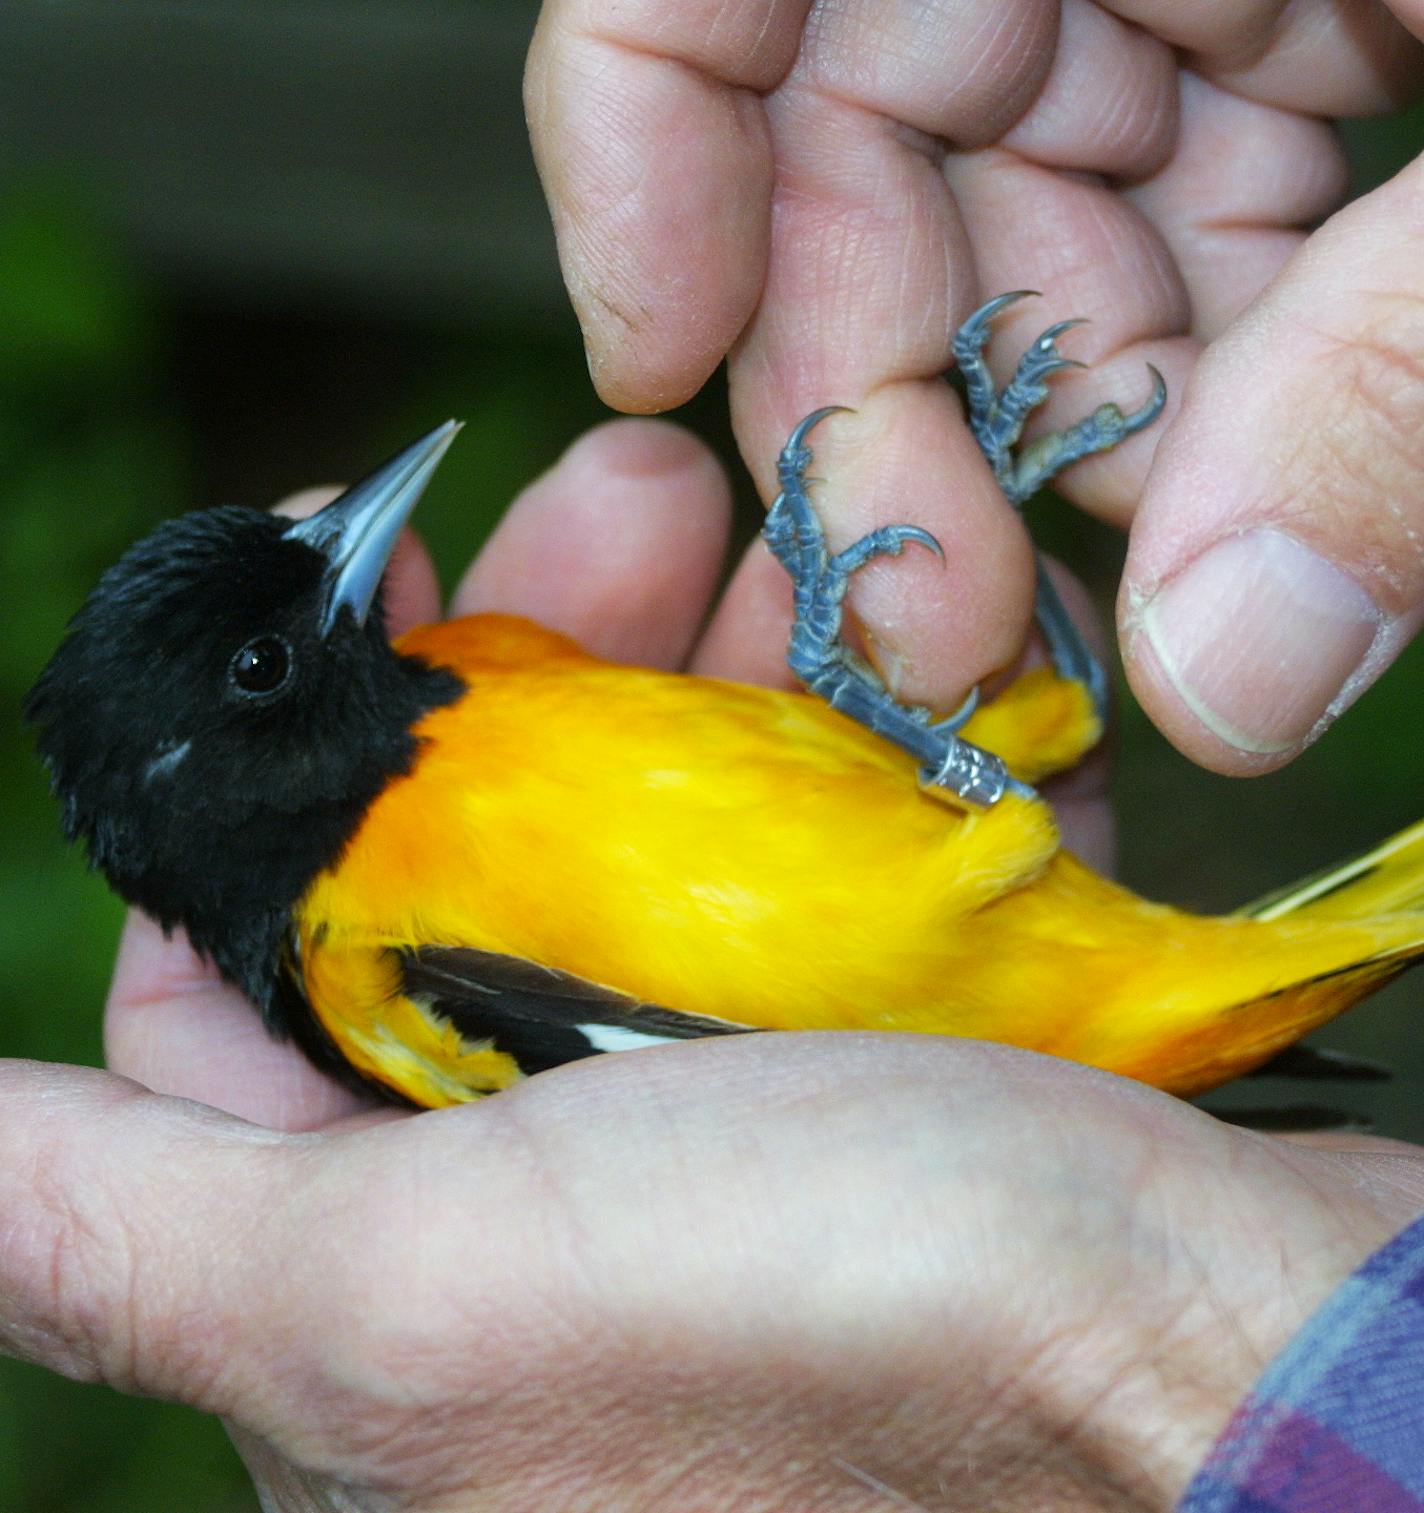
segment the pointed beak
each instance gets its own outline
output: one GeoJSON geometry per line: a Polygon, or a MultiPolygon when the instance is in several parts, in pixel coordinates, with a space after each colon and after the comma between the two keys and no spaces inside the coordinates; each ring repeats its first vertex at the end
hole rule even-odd
{"type": "Polygon", "coordinates": [[[287,534],[320,552],[327,558],[326,588],[320,629],[323,636],[329,634],[342,608],[350,610],[358,626],[364,623],[398,536],[461,425],[452,419],[405,449],[316,514],[293,525],[287,534]]]}

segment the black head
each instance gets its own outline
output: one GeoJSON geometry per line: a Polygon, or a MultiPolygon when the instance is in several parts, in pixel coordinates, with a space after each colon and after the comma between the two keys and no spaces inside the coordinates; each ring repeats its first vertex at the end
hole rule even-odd
{"type": "Polygon", "coordinates": [[[392,651],[378,612],[380,575],[401,527],[458,427],[451,422],[410,448],[309,520],[296,523],[235,506],[201,511],[166,522],[103,575],[25,702],[71,839],[80,839],[116,890],[169,926],[181,923],[227,974],[262,1002],[267,1000],[287,912],[316,874],[336,859],[372,799],[391,776],[408,770],[416,747],[410,728],[426,711],[459,695],[454,675],[392,651]]]}

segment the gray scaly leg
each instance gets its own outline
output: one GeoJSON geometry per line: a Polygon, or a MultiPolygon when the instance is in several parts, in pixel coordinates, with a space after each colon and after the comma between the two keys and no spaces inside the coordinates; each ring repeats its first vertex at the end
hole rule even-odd
{"type": "Polygon", "coordinates": [[[936,538],[917,526],[882,526],[838,553],[830,554],[817,513],[809,500],[805,472],[812,455],[805,438],[816,423],[844,407],[827,407],[805,418],[793,431],[778,459],[780,490],[762,531],[766,542],[793,580],[795,612],[787,663],[808,689],[871,730],[905,749],[921,761],[923,783],[948,789],[969,804],[988,807],[1009,791],[1032,798],[1033,790],[1010,776],[999,758],[959,738],[955,733],[973,711],[977,694],[945,721],[934,722],[928,709],[901,704],[887,690],[874,670],[846,646],[840,635],[843,599],[852,573],[876,555],[899,555],[906,544],[918,544],[942,555],[936,538]]]}
{"type": "MultiPolygon", "coordinates": [[[[1115,403],[1105,403],[1075,425],[1041,437],[1015,452],[1026,418],[1048,397],[1047,379],[1063,369],[1084,366],[1060,354],[1056,339],[1084,321],[1071,319],[1048,327],[1026,351],[1007,387],[997,392],[983,358],[993,316],[1035,291],[1021,290],[1002,295],[983,305],[959,328],[952,347],[965,383],[971,430],[1008,501],[1018,509],[1060,470],[1085,457],[1112,449],[1128,436],[1150,425],[1160,414],[1167,398],[1162,374],[1149,365],[1154,390],[1144,406],[1125,415],[1115,403]]],[[[1100,719],[1107,715],[1107,678],[1071,620],[1039,559],[1034,612],[1059,676],[1086,684],[1100,719]]]]}
{"type": "MultiPolygon", "coordinates": [[[[871,532],[837,554],[830,553],[808,491],[809,433],[820,421],[846,407],[828,406],[809,415],[793,430],[778,459],[779,492],[762,530],[766,542],[793,581],[795,615],[787,657],[792,670],[811,692],[920,759],[922,783],[949,791],[971,806],[987,807],[1009,792],[1032,798],[1036,791],[1010,776],[1000,759],[957,736],[977,704],[977,689],[949,718],[935,722],[929,710],[897,702],[871,667],[847,647],[841,638],[842,604],[851,575],[873,557],[899,554],[907,544],[921,545],[943,557],[938,541],[920,526],[892,525],[871,532]]],[[[1026,290],[993,299],[967,320],[955,337],[954,351],[965,378],[973,433],[1007,498],[1017,507],[1056,471],[1089,454],[1105,450],[1155,419],[1165,400],[1165,385],[1154,369],[1154,395],[1143,408],[1126,416],[1109,403],[1067,430],[1042,438],[1015,456],[1013,450],[1028,415],[1047,396],[1046,378],[1072,363],[1057,351],[1056,338],[1078,322],[1068,321],[1049,328],[1027,351],[1008,387],[997,392],[982,358],[992,317],[1026,290]]],[[[1085,683],[1101,713],[1106,702],[1103,672],[1078,635],[1040,563],[1035,610],[1060,675],[1085,683]]]]}

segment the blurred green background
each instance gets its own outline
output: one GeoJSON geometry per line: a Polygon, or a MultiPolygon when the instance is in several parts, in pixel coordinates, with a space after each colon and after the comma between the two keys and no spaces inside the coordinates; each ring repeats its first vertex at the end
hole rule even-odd
{"type": "MultiPolygon", "coordinates": [[[[84,1062],[100,1060],[100,1009],[121,911],[59,839],[55,817],[15,708],[95,574],[156,519],[196,504],[270,500],[306,484],[350,477],[451,413],[469,425],[422,506],[421,521],[449,583],[512,494],[603,412],[589,385],[523,134],[518,75],[536,0],[319,4],[61,4],[9,0],[0,12],[0,565],[6,630],[0,653],[7,719],[0,751],[6,806],[0,841],[0,1054],[84,1062]]],[[[1146,893],[1202,909],[1226,908],[1359,848],[1419,816],[1424,655],[1416,648],[1323,744],[1284,774],[1243,785],[1192,770],[1123,702],[1121,802],[1124,876],[1146,893]]],[[[236,1513],[256,1506],[219,1426],[196,1415],[0,1362],[0,1508],[16,1513],[236,1513]]],[[[1424,983],[1408,978],[1316,1040],[1392,1063],[1402,1074],[1389,1087],[1351,1090],[1346,1100],[1387,1132],[1424,1139],[1419,1009],[1424,983]]],[[[1121,542],[1048,503],[1035,510],[1041,536],[1111,600],[1121,542]]],[[[1359,183],[1375,182],[1420,145],[1422,117],[1350,128],[1359,183]]],[[[733,458],[716,382],[682,416],[733,458]]],[[[1282,1091],[1258,1083],[1216,1101],[1253,1104],[1282,1091]]],[[[745,534],[756,528],[757,503],[740,480],[745,534]]]]}

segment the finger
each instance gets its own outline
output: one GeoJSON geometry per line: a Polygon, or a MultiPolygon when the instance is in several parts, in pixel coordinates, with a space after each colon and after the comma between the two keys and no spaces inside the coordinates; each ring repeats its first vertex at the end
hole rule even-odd
{"type": "Polygon", "coordinates": [[[672,6],[644,0],[616,7],[591,0],[555,0],[543,9],[530,50],[524,95],[535,157],[550,203],[564,276],[583,330],[592,376],[602,398],[616,408],[645,411],[669,408],[692,395],[718,364],[744,324],[758,296],[765,268],[771,181],[770,153],[759,92],[771,88],[791,64],[809,0],[760,0],[732,7],[672,6]]]}
{"type": "Polygon", "coordinates": [[[707,610],[725,552],[730,520],[730,492],[719,462],[702,443],[677,426],[654,420],[623,420],[602,425],[575,443],[552,469],[520,495],[466,575],[455,596],[455,612],[495,611],[524,615],[570,635],[601,657],[647,665],[675,668],[683,662],[707,610]]]}
{"type": "MultiPolygon", "coordinates": [[[[1285,6],[1271,32],[1254,47],[1225,53],[1209,47],[1190,60],[1191,66],[1228,90],[1265,104],[1324,117],[1361,115],[1391,110],[1416,97],[1424,79],[1424,48],[1386,5],[1355,0],[1296,0],[1285,6]]],[[[1413,4],[1394,7],[1404,13],[1413,9],[1413,4]]]]}
{"type": "Polygon", "coordinates": [[[888,7],[876,0],[846,0],[814,8],[793,76],[801,90],[962,146],[992,142],[1022,117],[1042,89],[1052,67],[1059,29],[1059,0],[926,0],[922,4],[888,7]]]}
{"type": "Polygon", "coordinates": [[[1100,0],[1106,7],[1186,54],[1190,67],[1232,91],[1262,103],[1319,116],[1350,116],[1388,109],[1408,99],[1419,84],[1419,50],[1392,11],[1410,22],[1418,34],[1418,0],[1399,0],[1388,7],[1376,0],[1192,0],[1100,0]]]}
{"type": "Polygon", "coordinates": [[[233,1351],[241,1320],[261,1295],[252,1285],[265,1268],[248,1219],[259,1212],[264,1146],[278,1137],[195,1104],[157,1098],[130,1082],[100,1071],[11,1061],[0,1063],[0,1119],[5,1149],[3,1205],[7,1220],[0,1235],[0,1349],[82,1380],[102,1380],[123,1389],[202,1403],[218,1411],[230,1405],[232,1380],[244,1364],[233,1351]]]}
{"type": "Polygon", "coordinates": [[[1333,131],[1322,122],[1244,99],[1188,72],[1180,74],[1180,127],[1173,155],[1161,170],[1126,192],[1127,199],[1146,215],[1170,249],[1191,298],[1191,334],[1202,343],[1213,339],[1253,300],[1305,239],[1304,226],[1321,218],[1341,200],[1347,187],[1347,164],[1333,131]]]}
{"type": "Polygon", "coordinates": [[[1418,259],[1418,205],[1424,192],[1424,163],[1417,162],[1389,184],[1336,215],[1287,266],[1244,321],[1231,328],[1203,359],[1178,419],[1165,437],[1133,533],[1119,609],[1119,628],[1132,685],[1151,716],[1184,752],[1218,771],[1241,774],[1279,767],[1313,739],[1374,680],[1418,626],[1424,604],[1424,382],[1424,279],[1418,259]]]}
{"type": "MultiPolygon", "coordinates": [[[[395,636],[416,625],[438,618],[440,603],[438,578],[427,548],[413,529],[407,526],[401,531],[382,578],[381,595],[387,634],[395,636]]],[[[343,491],[336,486],[306,490],[288,497],[273,507],[273,512],[295,519],[306,518],[337,497],[343,491]]]]}
{"type": "Polygon", "coordinates": [[[342,485],[315,486],[287,496],[271,507],[271,512],[292,519],[303,519],[311,516],[338,497],[344,490],[342,485]]]}
{"type": "Polygon", "coordinates": [[[691,670],[705,675],[781,688],[799,687],[786,662],[793,611],[793,592],[790,578],[759,536],[748,547],[716,605],[691,659],[691,670]]]}
{"type": "Polygon", "coordinates": [[[137,911],[130,912],[121,941],[105,1017],[105,1060],[114,1071],[154,1091],[194,1100],[276,1130],[319,1129],[370,1105],[316,1070],[290,1041],[279,1042],[267,1031],[255,1006],[192,950],[180,931],[167,938],[155,923],[137,911]]]}
{"type": "Polygon", "coordinates": [[[1021,528],[999,494],[940,375],[949,363],[951,332],[979,301],[968,241],[939,169],[943,139],[972,143],[992,139],[1025,113],[1053,66],[1058,6],[1042,0],[944,0],[900,8],[853,0],[814,11],[796,68],[768,102],[776,169],[772,246],[763,301],[730,363],[731,399],[739,444],[766,497],[772,495],[775,457],[790,430],[807,412],[833,402],[856,407],[815,434],[817,494],[832,549],[840,549],[872,527],[907,521],[930,530],[942,543],[944,562],[920,552],[868,565],[851,586],[848,602],[874,658],[895,692],[937,708],[953,707],[969,685],[1011,660],[1022,643],[1031,594],[1032,563],[1021,528]]]}
{"type": "Polygon", "coordinates": [[[1064,0],[1053,64],[1046,81],[1028,111],[999,141],[999,145],[1042,166],[1137,178],[1156,170],[1170,153],[1177,128],[1177,61],[1171,49],[1151,35],[1110,15],[1094,0],[1064,0]]]}
{"type": "MultiPolygon", "coordinates": [[[[787,666],[786,653],[792,615],[791,586],[785,571],[758,538],[746,551],[694,652],[691,670],[708,675],[784,688],[800,687],[787,666]]],[[[1100,870],[1111,873],[1116,858],[1116,832],[1109,799],[1110,751],[1102,744],[1079,767],[1044,784],[1044,794],[1054,808],[1066,848],[1100,870]]],[[[1059,562],[1044,560],[1068,613],[1101,663],[1111,654],[1107,638],[1088,591],[1059,562]]],[[[1045,660],[1047,654],[1041,639],[1035,634],[1016,663],[994,681],[999,685],[1045,660]]]]}
{"type": "MultiPolygon", "coordinates": [[[[996,149],[947,157],[944,172],[968,224],[982,286],[993,289],[1028,287],[1045,291],[1042,300],[1020,300],[997,320],[988,359],[1000,382],[1007,381],[1020,355],[1047,325],[1065,318],[1088,318],[1089,325],[1065,334],[1059,345],[1064,355],[1088,365],[1086,370],[1060,373],[1051,381],[1047,401],[1029,422],[1028,437],[1069,426],[1109,400],[1127,411],[1145,402],[1151,393],[1150,363],[1165,377],[1170,414],[1195,362],[1199,346],[1184,334],[1191,318],[1187,294],[1165,243],[1142,214],[1103,186],[1047,170],[996,149]]],[[[1055,488],[1101,517],[1124,524],[1135,507],[1164,423],[1160,420],[1111,451],[1083,460],[1055,479],[1055,488]]]]}
{"type": "Polygon", "coordinates": [[[124,1078],[86,1068],[4,1060],[0,1065],[0,1132],[7,1158],[0,1176],[0,1350],[75,1378],[181,1402],[298,1438],[317,1415],[310,1394],[320,1342],[339,1326],[326,1305],[331,1292],[353,1314],[363,1299],[343,1294],[344,1262],[362,1243],[360,1200],[369,1174],[312,1158],[329,1147],[274,1133],[197,1103],[155,1095],[124,1078]]]}
{"type": "Polygon", "coordinates": [[[416,531],[407,525],[398,537],[382,578],[381,599],[385,628],[388,636],[394,637],[415,626],[438,618],[440,611],[440,592],[437,574],[428,550],[416,531]]]}
{"type": "Polygon", "coordinates": [[[1269,43],[1290,0],[1194,0],[1188,5],[1179,0],[1098,0],[1104,7],[1126,20],[1136,23],[1174,47],[1221,57],[1258,56],[1269,43]]]}
{"type": "MultiPolygon", "coordinates": [[[[1117,860],[1117,829],[1111,799],[1111,779],[1115,740],[1111,729],[1079,765],[1042,783],[1042,793],[1053,808],[1065,849],[1106,875],[1114,873],[1117,860]]],[[[1043,562],[1064,607],[1101,666],[1106,667],[1113,653],[1101,616],[1086,587],[1058,560],[1045,556],[1043,562]]],[[[1047,648],[1040,635],[1035,633],[1015,674],[1048,661],[1047,648]]]]}
{"type": "Polygon", "coordinates": [[[975,303],[967,244],[934,161],[905,146],[894,126],[843,103],[803,93],[798,101],[783,98],[777,109],[783,182],[766,297],[730,369],[732,410],[740,446],[766,497],[772,496],[774,460],[793,426],[807,413],[826,404],[854,405],[856,414],[835,416],[814,434],[816,495],[831,550],[841,550],[870,529],[893,523],[914,523],[938,537],[945,560],[920,552],[871,563],[854,578],[848,602],[888,683],[903,696],[941,708],[953,707],[971,683],[1012,659],[1023,639],[1033,567],[1021,526],[1000,495],[942,378],[952,326],[975,303]]]}

